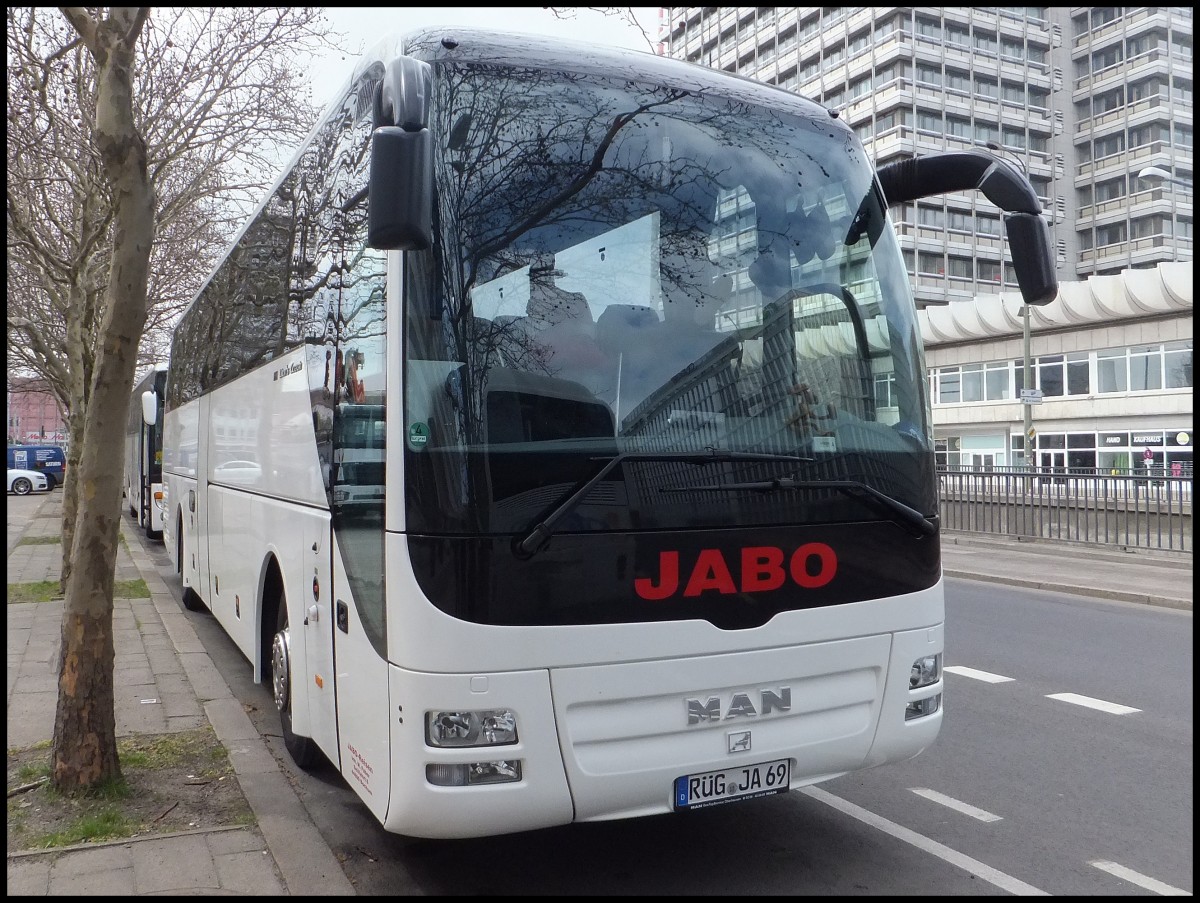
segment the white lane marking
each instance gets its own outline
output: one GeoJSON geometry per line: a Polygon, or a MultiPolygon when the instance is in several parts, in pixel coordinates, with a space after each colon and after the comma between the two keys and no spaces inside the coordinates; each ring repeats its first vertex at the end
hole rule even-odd
{"type": "Polygon", "coordinates": [[[826,804],[856,819],[976,876],[1003,890],[1016,895],[1033,895],[1050,896],[1046,892],[928,838],[814,786],[800,788],[799,792],[826,804]]]}
{"type": "Polygon", "coordinates": [[[996,815],[930,789],[914,787],[910,789],[913,793],[984,822],[993,822],[1002,820],[1001,816],[996,815]]]}
{"type": "Polygon", "coordinates": [[[1058,694],[1047,694],[1047,698],[1049,698],[1120,715],[1140,712],[1140,709],[1122,705],[1072,693],[1060,693],[1058,694]]]}
{"type": "Polygon", "coordinates": [[[1012,681],[1015,679],[988,672],[961,666],[947,666],[943,670],[947,672],[991,683],[998,683],[1012,681]]]}
{"type": "Polygon", "coordinates": [[[1192,893],[1148,877],[1111,861],[1096,860],[1089,863],[1093,866],[1140,887],[1144,889],[1160,895],[1181,896],[1190,896],[1192,893]]]}

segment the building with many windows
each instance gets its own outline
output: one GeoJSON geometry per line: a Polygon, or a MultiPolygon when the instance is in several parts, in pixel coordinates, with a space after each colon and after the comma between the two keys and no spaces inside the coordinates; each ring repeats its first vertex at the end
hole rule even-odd
{"type": "MultiPolygon", "coordinates": [[[[877,165],[935,151],[991,147],[998,154],[1020,163],[1042,201],[1057,251],[1059,281],[1066,282],[1192,257],[1192,12],[1185,8],[854,8],[664,7],[663,45],[669,55],[780,85],[832,108],[856,130],[877,165]],[[1151,166],[1180,181],[1147,181],[1138,174],[1151,166]]],[[[999,210],[977,192],[921,200],[892,210],[892,216],[921,307],[1016,288],[999,210]]]]}

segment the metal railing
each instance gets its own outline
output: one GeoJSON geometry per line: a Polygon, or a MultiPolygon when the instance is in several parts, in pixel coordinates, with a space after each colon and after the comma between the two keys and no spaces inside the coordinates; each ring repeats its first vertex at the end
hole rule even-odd
{"type": "Polygon", "coordinates": [[[1081,468],[994,468],[938,467],[940,510],[943,529],[1020,537],[1053,539],[1138,548],[1192,552],[1193,479],[1190,470],[1173,473],[1161,467],[1128,471],[1081,468]]]}

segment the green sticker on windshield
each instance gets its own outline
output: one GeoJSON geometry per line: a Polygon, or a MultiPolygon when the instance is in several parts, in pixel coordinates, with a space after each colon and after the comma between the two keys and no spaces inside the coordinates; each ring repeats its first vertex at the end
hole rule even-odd
{"type": "Polygon", "coordinates": [[[408,445],[414,450],[420,450],[428,443],[429,435],[429,427],[424,423],[418,422],[410,425],[408,432],[408,445]]]}

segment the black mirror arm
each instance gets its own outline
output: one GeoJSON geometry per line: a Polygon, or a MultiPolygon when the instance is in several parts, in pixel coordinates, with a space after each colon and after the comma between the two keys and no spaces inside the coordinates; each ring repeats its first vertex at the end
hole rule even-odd
{"type": "Polygon", "coordinates": [[[1057,297],[1058,287],[1048,226],[1041,216],[1042,210],[1040,201],[1026,176],[990,153],[974,150],[949,152],[901,160],[879,167],[876,173],[888,207],[925,197],[969,190],[978,190],[1003,211],[1019,287],[1026,304],[1044,305],[1057,297]]]}

